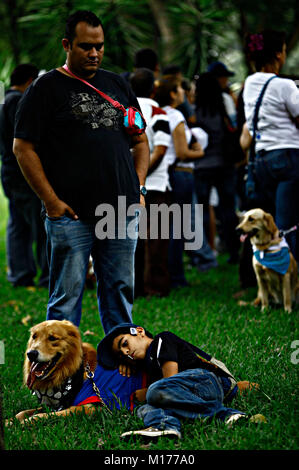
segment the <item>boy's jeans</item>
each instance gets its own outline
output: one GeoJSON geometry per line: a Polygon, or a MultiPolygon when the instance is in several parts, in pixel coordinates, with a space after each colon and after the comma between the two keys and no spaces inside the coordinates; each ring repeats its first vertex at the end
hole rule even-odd
{"type": "Polygon", "coordinates": [[[137,416],[143,420],[146,427],[154,427],[160,429],[174,429],[180,432],[181,425],[180,418],[189,418],[193,419],[202,418],[210,418],[214,417],[223,421],[230,416],[237,413],[246,414],[235,409],[227,408],[223,405],[223,401],[224,397],[222,385],[218,379],[212,372],[202,369],[190,369],[179,373],[171,377],[162,379],[150,385],[146,397],[148,403],[137,409],[137,416]]]}
{"type": "MultiPolygon", "coordinates": [[[[47,313],[47,319],[68,320],[79,326],[81,317],[81,305],[90,255],[92,256],[97,282],[97,295],[99,310],[104,331],[106,333],[114,326],[123,322],[132,322],[131,314],[134,294],[134,257],[137,239],[132,239],[127,236],[125,239],[105,239],[101,240],[96,237],[95,231],[96,221],[74,220],[66,216],[56,218],[46,217],[45,224],[47,235],[47,245],[50,270],[49,299],[47,313]]],[[[138,222],[137,217],[128,217],[125,224],[132,223],[136,218],[136,227],[138,222]]]]}

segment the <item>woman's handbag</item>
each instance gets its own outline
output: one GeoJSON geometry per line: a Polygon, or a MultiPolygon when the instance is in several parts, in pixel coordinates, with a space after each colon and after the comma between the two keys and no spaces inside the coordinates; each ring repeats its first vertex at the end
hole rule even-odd
{"type": "Polygon", "coordinates": [[[249,156],[247,174],[247,178],[245,186],[245,191],[247,199],[249,203],[253,204],[254,202],[259,200],[257,184],[255,168],[255,144],[258,116],[259,111],[265,91],[270,81],[277,77],[275,75],[268,79],[262,89],[257,101],[255,108],[253,120],[253,133],[252,140],[249,152],[249,156]]]}
{"type": "Polygon", "coordinates": [[[124,126],[126,131],[130,136],[139,135],[143,133],[145,129],[146,125],[146,121],[140,111],[133,107],[126,108],[121,104],[104,93],[96,88],[85,80],[77,76],[72,72],[70,70],[66,64],[63,67],[70,75],[84,83],[90,87],[108,101],[116,108],[122,111],[124,118],[124,126]]]}

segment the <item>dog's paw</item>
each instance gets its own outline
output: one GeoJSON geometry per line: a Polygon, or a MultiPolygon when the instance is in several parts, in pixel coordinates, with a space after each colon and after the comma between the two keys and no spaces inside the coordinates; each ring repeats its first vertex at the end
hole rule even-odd
{"type": "Polygon", "coordinates": [[[258,296],[252,303],[252,305],[256,307],[260,306],[261,302],[261,300],[258,296]]]}
{"type": "Polygon", "coordinates": [[[13,425],[15,421],[13,418],[9,418],[11,419],[6,419],[4,423],[5,425],[5,427],[9,427],[13,425]]]}

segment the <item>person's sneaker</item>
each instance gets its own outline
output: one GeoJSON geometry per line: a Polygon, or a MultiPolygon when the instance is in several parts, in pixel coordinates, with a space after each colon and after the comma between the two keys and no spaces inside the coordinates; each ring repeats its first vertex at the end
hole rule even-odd
{"type": "Polygon", "coordinates": [[[230,428],[238,421],[243,418],[249,419],[247,418],[249,417],[243,414],[239,414],[235,413],[230,416],[225,420],[225,424],[226,424],[228,428],[230,428]]]}
{"type": "Polygon", "coordinates": [[[180,432],[174,429],[168,429],[160,430],[156,428],[152,427],[148,427],[148,428],[140,430],[130,431],[126,432],[121,435],[121,438],[127,439],[138,436],[145,440],[149,440],[156,439],[162,436],[162,437],[166,437],[179,439],[182,437],[181,436],[180,432]]]}
{"type": "Polygon", "coordinates": [[[240,419],[245,418],[245,421],[241,419],[241,422],[248,422],[257,424],[262,423],[267,423],[267,419],[261,414],[257,414],[250,417],[247,415],[243,414],[239,414],[235,413],[237,414],[232,414],[225,422],[228,428],[231,428],[236,422],[240,422],[240,419]]]}

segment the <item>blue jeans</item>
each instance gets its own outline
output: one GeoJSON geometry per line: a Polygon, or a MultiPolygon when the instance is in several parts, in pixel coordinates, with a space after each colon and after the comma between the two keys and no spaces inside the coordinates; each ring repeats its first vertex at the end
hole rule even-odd
{"type": "Polygon", "coordinates": [[[240,243],[235,229],[238,224],[238,218],[235,211],[236,201],[236,173],[235,168],[231,167],[214,167],[216,168],[196,169],[194,173],[195,182],[195,186],[198,202],[204,205],[203,211],[204,215],[204,228],[208,237],[209,223],[209,210],[210,194],[212,186],[216,187],[219,197],[219,208],[218,215],[223,233],[223,237],[231,259],[237,259],[240,243]]]}
{"type": "MultiPolygon", "coordinates": [[[[103,328],[106,334],[113,326],[123,322],[132,322],[132,309],[134,294],[134,257],[137,240],[132,238],[98,239],[95,232],[96,221],[74,220],[66,216],[52,219],[46,216],[45,224],[47,235],[48,256],[50,269],[49,298],[47,313],[47,319],[68,320],[79,326],[81,317],[81,305],[90,255],[92,256],[94,269],[97,280],[97,296],[100,315],[103,328]]],[[[127,217],[126,225],[135,221],[137,226],[137,217],[127,217]]]]}
{"type": "MultiPolygon", "coordinates": [[[[201,264],[212,264],[217,265],[216,257],[208,242],[205,232],[203,231],[202,247],[199,249],[193,251],[189,251],[188,254],[190,258],[194,260],[194,264],[200,265],[201,264]]],[[[194,222],[195,214],[195,204],[198,204],[197,197],[195,191],[193,192],[192,205],[191,221],[192,231],[196,230],[195,229],[195,220],[194,222]]],[[[203,224],[203,220],[201,220],[202,226],[203,224]]]]}
{"type": "MultiPolygon", "coordinates": [[[[299,149],[279,149],[266,152],[259,152],[256,157],[255,163],[256,173],[256,177],[259,184],[259,190],[263,199],[264,204],[263,208],[274,215],[276,224],[280,230],[287,230],[299,222],[299,149]]],[[[287,241],[294,256],[299,262],[298,230],[286,236],[287,241]]]]}
{"type": "Polygon", "coordinates": [[[184,245],[185,242],[183,234],[184,227],[182,222],[183,218],[183,205],[186,204],[192,205],[192,201],[194,185],[194,178],[192,173],[185,171],[178,171],[174,170],[170,172],[170,182],[172,189],[171,195],[172,199],[172,204],[179,204],[181,211],[181,238],[174,238],[173,227],[171,228],[169,246],[169,269],[172,288],[173,287],[188,285],[184,273],[183,261],[184,245]]]}
{"type": "Polygon", "coordinates": [[[137,416],[143,420],[146,427],[152,426],[158,429],[174,429],[180,432],[181,427],[180,418],[196,419],[201,418],[216,418],[223,421],[230,416],[237,413],[246,414],[235,409],[225,407],[223,404],[224,394],[222,386],[219,380],[212,372],[202,369],[190,369],[179,373],[171,377],[162,379],[150,385],[146,396],[147,404],[143,405],[137,409],[137,416]]]}
{"type": "Polygon", "coordinates": [[[9,200],[9,217],[7,226],[6,241],[6,247],[8,268],[7,279],[15,286],[28,286],[34,284],[34,279],[37,273],[37,266],[41,270],[38,282],[39,287],[48,287],[49,277],[49,271],[46,253],[46,235],[41,216],[41,201],[29,187],[25,181],[20,183],[17,181],[7,181],[3,179],[2,182],[5,194],[9,200]],[[33,248],[34,241],[36,244],[36,257],[33,248]]]}

